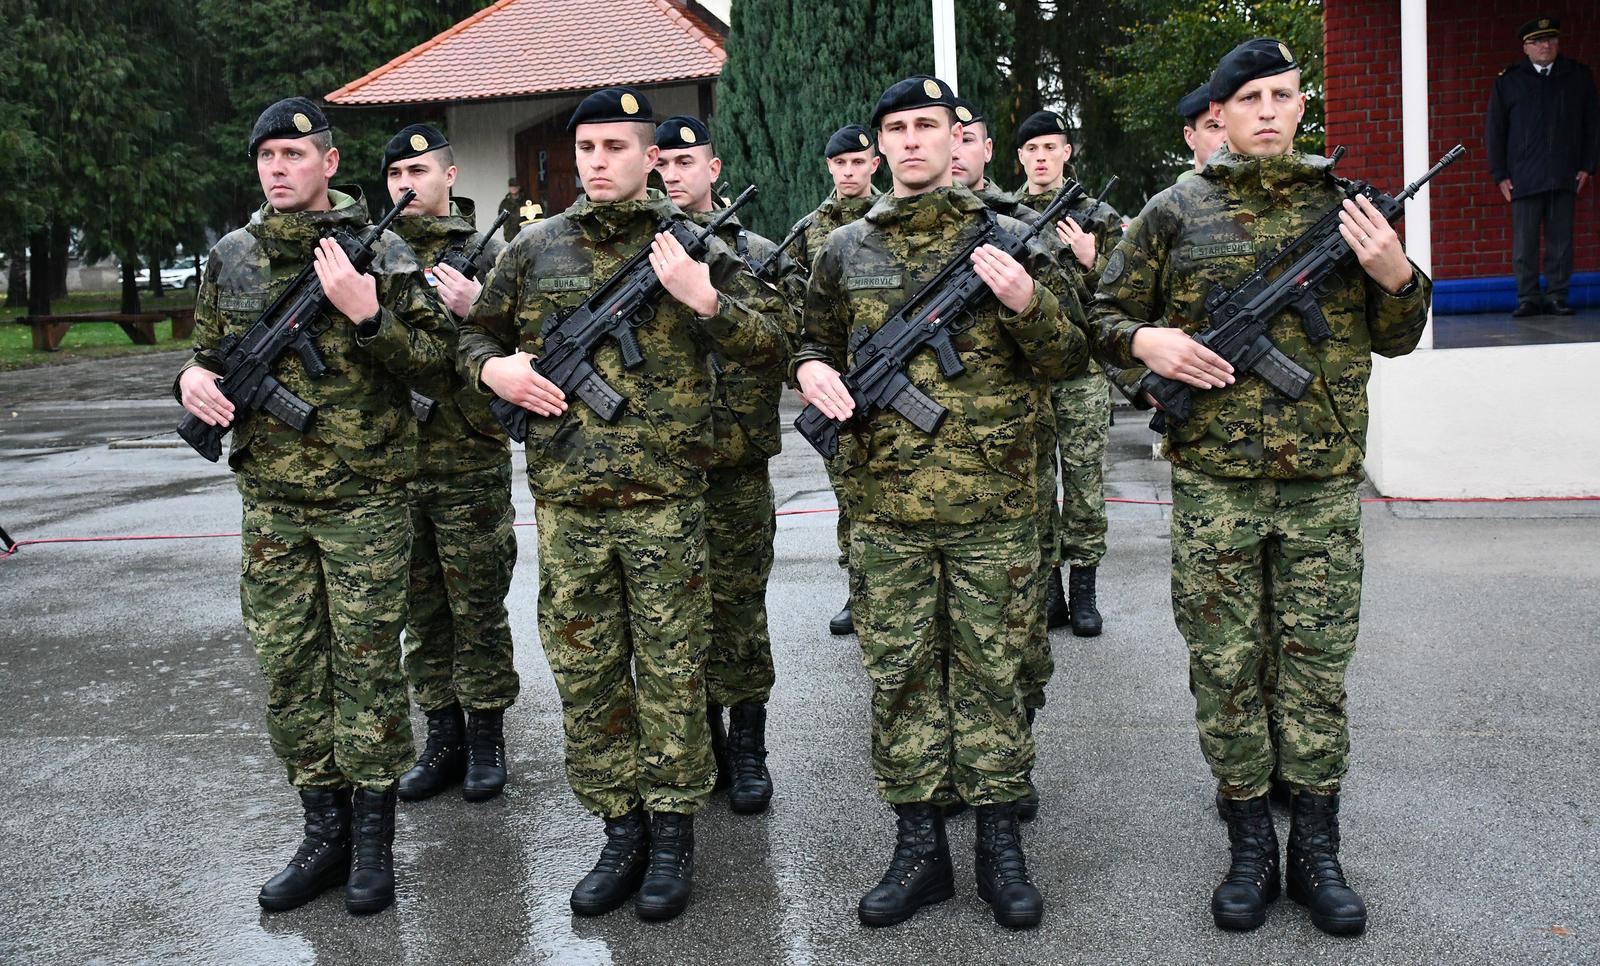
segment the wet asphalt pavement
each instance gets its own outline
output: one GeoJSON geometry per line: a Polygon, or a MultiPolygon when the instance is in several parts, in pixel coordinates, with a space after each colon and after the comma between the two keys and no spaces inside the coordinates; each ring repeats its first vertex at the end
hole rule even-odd
{"type": "MultiPolygon", "coordinates": [[[[951,822],[958,896],[899,927],[869,932],[855,921],[855,900],[881,873],[892,845],[892,815],[872,791],[866,734],[868,691],[854,638],[831,638],[824,625],[843,599],[830,512],[782,516],[768,601],[779,677],[767,736],[778,796],[764,817],[733,816],[720,795],[697,822],[696,891],[689,912],[670,924],[642,924],[627,907],[599,920],[574,919],[565,898],[601,843],[600,824],[580,809],[564,782],[558,700],[534,630],[534,533],[524,527],[511,607],[523,696],[506,718],[513,781],[503,798],[475,806],[451,795],[400,807],[397,905],[374,918],[348,917],[337,890],[292,913],[262,914],[254,894],[298,843],[298,809],[263,732],[261,679],[238,613],[236,538],[25,546],[0,564],[0,929],[0,962],[415,963],[1031,962],[1572,963],[1600,961],[1600,804],[1600,504],[1368,505],[1364,631],[1350,678],[1354,763],[1344,794],[1344,866],[1372,910],[1368,934],[1343,941],[1321,935],[1286,897],[1251,935],[1219,934],[1206,907],[1227,848],[1193,730],[1184,649],[1169,612],[1166,507],[1115,502],[1100,588],[1107,633],[1093,640],[1054,633],[1058,671],[1037,726],[1042,813],[1025,832],[1031,870],[1048,903],[1044,927],[1021,935],[997,928],[972,888],[970,813],[951,822]]],[[[149,356],[0,374],[0,525],[15,538],[236,531],[240,504],[227,471],[204,461],[170,434],[180,412],[166,392],[181,356],[149,356]]],[[[1150,459],[1150,433],[1125,409],[1111,439],[1109,497],[1164,499],[1165,465],[1150,459]]],[[[772,468],[781,510],[832,507],[820,463],[792,432],[772,468]]],[[[532,520],[531,498],[517,485],[518,519],[532,520]]]]}

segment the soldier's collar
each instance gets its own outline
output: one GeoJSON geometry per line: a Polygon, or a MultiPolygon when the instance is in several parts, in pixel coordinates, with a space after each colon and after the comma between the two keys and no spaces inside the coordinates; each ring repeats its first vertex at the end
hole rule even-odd
{"type": "Polygon", "coordinates": [[[1256,184],[1268,188],[1282,190],[1297,184],[1323,180],[1331,173],[1332,163],[1327,157],[1292,150],[1284,154],[1268,157],[1252,157],[1235,154],[1225,146],[1215,153],[1200,172],[1202,176],[1234,185],[1247,185],[1256,184]]]}
{"type": "Polygon", "coordinates": [[[269,257],[308,257],[312,245],[326,233],[337,229],[354,230],[371,223],[359,186],[349,185],[328,189],[333,209],[320,211],[278,212],[265,202],[252,216],[245,229],[260,241],[268,251],[269,257]]]}
{"type": "Polygon", "coordinates": [[[567,213],[571,221],[577,225],[590,242],[600,242],[629,230],[644,220],[653,224],[678,212],[663,191],[647,187],[644,199],[614,202],[596,203],[583,194],[567,213]]]}
{"type": "Polygon", "coordinates": [[[472,218],[474,207],[469,199],[452,200],[450,213],[444,216],[427,215],[405,215],[398,218],[392,223],[395,232],[409,242],[432,239],[444,239],[477,232],[472,218]]]}
{"type": "Polygon", "coordinates": [[[933,215],[969,213],[984,210],[985,204],[965,186],[957,184],[951,187],[939,187],[914,196],[903,198],[896,197],[892,192],[886,192],[875,202],[865,217],[874,224],[886,224],[915,217],[921,219],[933,215]]]}

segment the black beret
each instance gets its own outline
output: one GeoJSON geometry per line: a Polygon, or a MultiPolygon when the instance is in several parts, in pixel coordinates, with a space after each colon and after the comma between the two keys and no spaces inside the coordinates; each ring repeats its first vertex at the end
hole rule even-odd
{"type": "Polygon", "coordinates": [[[682,149],[708,145],[712,143],[712,135],[706,125],[698,118],[684,115],[677,115],[667,119],[656,129],[655,140],[657,147],[666,150],[682,149]]]}
{"type": "Polygon", "coordinates": [[[825,158],[832,158],[842,154],[867,150],[872,147],[872,141],[866,128],[858,124],[849,124],[839,129],[830,136],[825,148],[825,158]]]}
{"type": "Polygon", "coordinates": [[[1065,135],[1067,130],[1065,119],[1058,112],[1042,110],[1029,116],[1017,127],[1014,141],[1019,147],[1033,138],[1044,135],[1055,134],[1065,135]]]}
{"type": "Polygon", "coordinates": [[[441,132],[429,125],[413,124],[404,128],[389,140],[385,147],[383,157],[383,171],[397,161],[412,158],[448,146],[449,142],[441,132]]]}
{"type": "Polygon", "coordinates": [[[1238,45],[1220,60],[1209,81],[1209,97],[1211,101],[1224,102],[1248,82],[1284,73],[1299,67],[1287,46],[1273,38],[1255,38],[1238,45]]]}
{"type": "Polygon", "coordinates": [[[651,105],[642,93],[630,87],[613,87],[596,91],[583,99],[573,113],[567,126],[568,131],[574,131],[580,124],[625,121],[640,121],[654,124],[651,105]]]}
{"type": "Polygon", "coordinates": [[[965,124],[970,123],[984,123],[984,116],[980,108],[972,102],[962,97],[954,97],[951,102],[958,122],[965,124]]]}
{"type": "Polygon", "coordinates": [[[1518,33],[1522,41],[1527,42],[1551,36],[1559,36],[1560,30],[1560,19],[1548,17],[1539,17],[1525,23],[1519,28],[1518,33]]]}
{"type": "Polygon", "coordinates": [[[876,129],[886,114],[928,106],[953,107],[954,94],[945,83],[928,75],[913,75],[890,86],[879,99],[869,122],[876,129]]]}
{"type": "Polygon", "coordinates": [[[251,131],[248,156],[253,158],[260,145],[266,140],[282,138],[296,139],[320,132],[329,130],[330,126],[326,117],[319,107],[311,101],[303,97],[296,96],[283,99],[275,103],[262,112],[251,131]]]}
{"type": "Polygon", "coordinates": [[[1209,83],[1202,83],[1201,85],[1181,98],[1176,105],[1176,114],[1187,123],[1192,121],[1198,116],[1208,110],[1211,99],[1209,93],[1209,83]]]}

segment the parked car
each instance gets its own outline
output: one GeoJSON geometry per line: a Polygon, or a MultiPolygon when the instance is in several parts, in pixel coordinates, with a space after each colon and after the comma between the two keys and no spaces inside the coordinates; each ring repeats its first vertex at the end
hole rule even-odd
{"type": "MultiPolygon", "coordinates": [[[[203,272],[204,262],[203,258],[197,270],[193,259],[183,259],[176,264],[162,269],[160,277],[163,285],[169,287],[198,288],[200,272],[203,272]]],[[[150,269],[142,268],[135,272],[136,283],[142,288],[148,287],[150,283],[150,269]]]]}

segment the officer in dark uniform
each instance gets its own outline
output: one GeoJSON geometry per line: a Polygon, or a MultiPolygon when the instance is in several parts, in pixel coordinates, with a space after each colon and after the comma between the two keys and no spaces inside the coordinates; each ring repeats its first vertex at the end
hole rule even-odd
{"type": "Polygon", "coordinates": [[[1494,86],[1487,113],[1486,138],[1491,175],[1513,210],[1513,261],[1517,282],[1517,318],[1541,314],[1572,315],[1567,295],[1572,269],[1573,218],[1576,198],[1600,163],[1600,103],[1590,67],[1559,55],[1559,19],[1540,17],[1523,24],[1519,31],[1525,56],[1502,71],[1494,86]],[[1546,293],[1541,297],[1539,286],[1539,242],[1541,225],[1544,231],[1546,293]]]}

